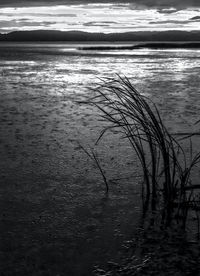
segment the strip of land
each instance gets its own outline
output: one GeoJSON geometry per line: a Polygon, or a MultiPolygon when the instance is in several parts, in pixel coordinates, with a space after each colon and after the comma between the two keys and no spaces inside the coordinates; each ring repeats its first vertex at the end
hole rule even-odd
{"type": "Polygon", "coordinates": [[[77,31],[60,31],[48,30],[50,31],[44,30],[37,30],[33,31],[17,31],[8,33],[0,34],[0,42],[35,42],[44,41],[55,42],[59,41],[68,42],[125,42],[146,42],[146,43],[154,41],[161,42],[165,41],[166,42],[189,42],[200,41],[200,31],[166,31],[162,32],[156,31],[147,31],[143,32],[143,31],[136,32],[132,31],[133,32],[117,33],[92,33],[77,31]]]}
{"type": "Polygon", "coordinates": [[[169,43],[165,42],[159,43],[153,42],[155,43],[145,43],[136,45],[126,46],[102,46],[80,47],[77,49],[82,50],[97,50],[95,51],[102,50],[131,50],[147,48],[150,49],[188,49],[195,48],[200,49],[200,42],[186,43],[169,43]]]}

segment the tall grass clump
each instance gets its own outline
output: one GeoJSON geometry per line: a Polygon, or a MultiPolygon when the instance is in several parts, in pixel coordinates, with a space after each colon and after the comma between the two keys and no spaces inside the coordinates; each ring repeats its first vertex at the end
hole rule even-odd
{"type": "Polygon", "coordinates": [[[143,192],[146,198],[150,198],[152,210],[156,210],[158,203],[162,202],[164,213],[163,217],[169,222],[171,215],[174,214],[174,206],[176,206],[176,217],[187,217],[188,208],[183,208],[187,203],[191,201],[193,189],[191,187],[191,174],[192,170],[200,160],[200,153],[190,158],[189,164],[184,150],[180,143],[167,129],[164,124],[156,105],[148,98],[137,91],[137,90],[126,77],[119,77],[116,79],[104,79],[102,83],[95,89],[95,95],[89,102],[101,111],[101,116],[110,124],[102,131],[98,140],[102,138],[105,132],[117,128],[121,132],[123,137],[129,140],[132,148],[136,154],[140,162],[143,172],[144,177],[143,192]]]}

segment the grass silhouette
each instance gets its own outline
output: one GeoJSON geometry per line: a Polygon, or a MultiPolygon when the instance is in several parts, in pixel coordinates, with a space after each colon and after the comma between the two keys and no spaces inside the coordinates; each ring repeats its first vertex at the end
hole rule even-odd
{"type": "MultiPolygon", "coordinates": [[[[111,124],[102,130],[97,142],[99,142],[107,131],[114,129],[118,129],[124,138],[128,139],[140,162],[143,172],[144,177],[143,194],[148,200],[151,199],[151,207],[153,211],[157,209],[158,203],[162,202],[163,210],[163,219],[168,224],[170,223],[172,216],[178,218],[182,218],[184,228],[186,222],[188,210],[190,207],[190,202],[196,202],[193,196],[193,190],[200,187],[199,185],[192,185],[191,174],[193,169],[200,162],[200,153],[190,157],[189,162],[184,149],[177,138],[170,133],[165,126],[156,105],[148,98],[137,91],[128,78],[118,76],[117,79],[105,78],[95,90],[95,96],[89,102],[101,111],[101,117],[111,124]]],[[[97,163],[94,154],[92,159],[97,163]]]]}

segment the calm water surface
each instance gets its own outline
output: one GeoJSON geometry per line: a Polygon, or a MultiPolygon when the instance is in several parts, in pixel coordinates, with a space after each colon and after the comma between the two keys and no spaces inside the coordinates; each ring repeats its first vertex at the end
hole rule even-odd
{"type": "Polygon", "coordinates": [[[89,275],[94,264],[99,262],[103,263],[118,251],[123,241],[129,238],[139,219],[139,198],[137,184],[137,167],[133,168],[130,152],[124,145],[116,148],[109,137],[100,149],[108,178],[115,178],[135,176],[134,180],[127,180],[115,182],[108,197],[104,194],[101,180],[95,167],[91,167],[85,156],[81,155],[77,140],[89,144],[94,142],[102,124],[98,117],[90,107],[86,108],[76,102],[91,94],[90,88],[94,88],[99,78],[114,77],[118,74],[128,76],[140,91],[156,102],[169,129],[175,132],[184,131],[193,128],[193,122],[199,119],[200,93],[200,50],[185,49],[167,50],[152,50],[148,49],[132,50],[92,51],[78,50],[79,44],[0,44],[0,113],[1,121],[0,125],[1,137],[0,149],[2,153],[1,164],[2,185],[1,190],[1,207],[5,215],[3,232],[5,260],[5,271],[12,272],[17,267],[19,273],[30,275],[33,271],[48,270],[49,266],[54,276],[58,272],[62,275],[89,275]],[[29,269],[23,264],[28,263],[29,269]]]}
{"type": "Polygon", "coordinates": [[[172,109],[175,114],[179,112],[178,116],[185,114],[190,111],[195,113],[199,103],[199,97],[197,96],[199,92],[200,74],[200,50],[196,49],[157,50],[145,49],[135,50],[91,51],[78,50],[79,47],[85,45],[47,44],[40,44],[32,44],[0,45],[0,80],[2,84],[1,91],[13,91],[16,93],[22,89],[42,91],[47,91],[51,94],[64,93],[67,95],[74,95],[74,93],[88,93],[87,87],[90,87],[97,82],[97,78],[108,77],[112,77],[119,74],[129,77],[140,91],[150,95],[155,100],[159,98],[162,102],[162,109],[168,112],[168,108],[172,109]]]}

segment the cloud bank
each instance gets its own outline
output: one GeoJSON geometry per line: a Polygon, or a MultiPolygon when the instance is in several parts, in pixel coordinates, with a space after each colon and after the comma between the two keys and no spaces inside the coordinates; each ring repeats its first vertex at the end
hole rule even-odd
{"type": "Polygon", "coordinates": [[[193,7],[200,7],[200,1],[198,0],[122,0],[124,1],[116,0],[33,0],[35,1],[29,0],[1,0],[0,3],[0,7],[13,7],[34,6],[47,6],[54,5],[83,4],[92,3],[90,4],[101,3],[107,3],[124,4],[126,3],[135,6],[141,6],[149,8],[156,8],[161,9],[173,7],[179,9],[181,9],[193,7]]]}
{"type": "Polygon", "coordinates": [[[111,1],[97,0],[92,1],[88,0],[83,1],[77,0],[62,0],[35,0],[34,2],[31,0],[0,0],[0,32],[10,32],[16,30],[35,30],[40,29],[51,30],[61,30],[65,31],[74,30],[93,32],[103,32],[108,33],[112,32],[139,31],[154,31],[179,30],[190,31],[199,29],[199,21],[200,7],[191,8],[183,8],[184,5],[196,4],[196,0],[191,1],[185,0],[153,0],[147,0],[111,1]],[[39,3],[42,6],[38,7],[39,3]]]}

